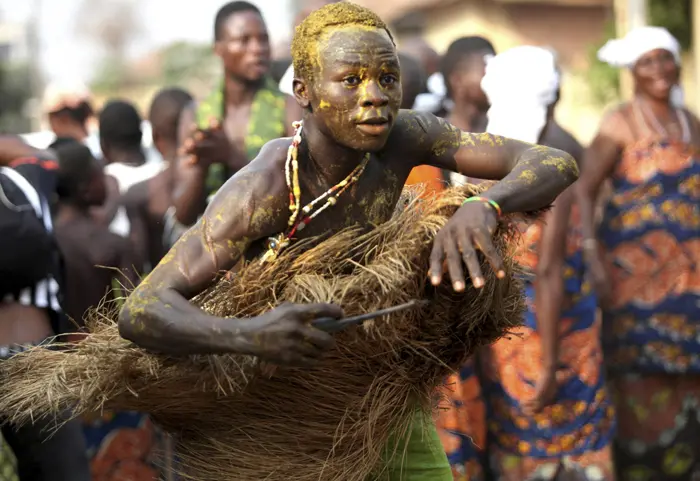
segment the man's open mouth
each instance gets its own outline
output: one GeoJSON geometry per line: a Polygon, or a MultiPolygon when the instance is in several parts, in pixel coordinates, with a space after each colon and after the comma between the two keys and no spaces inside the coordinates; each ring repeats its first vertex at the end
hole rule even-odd
{"type": "Polygon", "coordinates": [[[370,117],[372,118],[367,118],[357,123],[357,128],[362,132],[368,135],[376,136],[385,133],[389,129],[390,125],[389,119],[385,117],[370,117]]]}

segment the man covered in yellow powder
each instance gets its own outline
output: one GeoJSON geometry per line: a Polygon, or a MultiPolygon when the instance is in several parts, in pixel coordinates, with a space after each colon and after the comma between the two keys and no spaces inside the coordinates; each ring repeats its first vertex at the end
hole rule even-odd
{"type": "MultiPolygon", "coordinates": [[[[411,169],[423,163],[476,178],[502,180],[478,197],[468,199],[435,238],[429,276],[435,286],[442,282],[445,269],[456,291],[465,290],[464,265],[477,289],[485,284],[476,253],[480,249],[500,278],[506,274],[491,240],[500,214],[543,208],[578,177],[574,158],[560,151],[486,134],[467,134],[430,114],[401,109],[401,72],[394,41],[384,22],[370,10],[345,1],[315,10],[297,27],[292,46],[295,76],[294,97],[303,110],[303,122],[296,125],[296,136],[269,141],[256,159],[231,178],[214,197],[201,220],[177,242],[163,260],[128,298],[119,318],[121,335],[148,349],[175,355],[229,353],[253,355],[276,363],[310,365],[334,342],[330,335],[310,326],[310,321],[320,317],[342,317],[342,309],[333,305],[283,305],[255,318],[237,319],[212,317],[188,301],[216,281],[220,272],[232,269],[241,258],[274,261],[278,252],[294,241],[358,225],[369,226],[389,221],[411,169]]],[[[418,414],[408,442],[398,455],[387,460],[390,479],[451,481],[450,469],[430,417],[418,414]]]]}

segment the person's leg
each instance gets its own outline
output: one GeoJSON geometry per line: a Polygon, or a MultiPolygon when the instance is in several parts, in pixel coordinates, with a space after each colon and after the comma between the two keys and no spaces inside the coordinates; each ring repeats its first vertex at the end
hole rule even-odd
{"type": "Polygon", "coordinates": [[[20,427],[6,426],[2,428],[3,435],[17,458],[17,471],[20,481],[91,481],[90,472],[84,439],[79,423],[73,419],[56,430],[54,420],[48,419],[20,427]]]}
{"type": "Polygon", "coordinates": [[[420,411],[416,411],[410,431],[402,449],[395,449],[393,445],[389,445],[389,451],[395,454],[389,458],[386,473],[379,478],[383,481],[454,481],[451,469],[437,432],[436,428],[431,416],[420,411]]]}

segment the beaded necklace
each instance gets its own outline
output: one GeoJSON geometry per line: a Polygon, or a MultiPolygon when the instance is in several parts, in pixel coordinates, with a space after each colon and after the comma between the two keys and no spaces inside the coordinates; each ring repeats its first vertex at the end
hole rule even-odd
{"type": "Polygon", "coordinates": [[[283,249],[289,246],[295,233],[302,230],[317,216],[329,207],[336,204],[339,197],[349,188],[358,181],[365,169],[370,157],[369,152],[365,155],[361,163],[345,178],[302,208],[301,203],[301,191],[299,182],[298,163],[298,148],[302,140],[301,135],[303,125],[301,121],[292,123],[295,130],[291,145],[288,150],[285,166],[285,176],[287,185],[289,189],[289,208],[291,213],[289,218],[287,231],[276,236],[268,238],[267,250],[260,260],[264,263],[275,260],[283,249]],[[325,200],[324,204],[316,209],[316,205],[325,200]]]}

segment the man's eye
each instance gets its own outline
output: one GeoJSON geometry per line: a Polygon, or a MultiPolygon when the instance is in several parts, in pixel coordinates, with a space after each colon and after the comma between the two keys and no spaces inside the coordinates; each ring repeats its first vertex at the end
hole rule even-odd
{"type": "Polygon", "coordinates": [[[360,84],[361,80],[358,76],[349,76],[343,79],[343,82],[348,86],[356,86],[360,84]]]}
{"type": "Polygon", "coordinates": [[[397,82],[399,80],[398,79],[395,75],[391,74],[386,74],[388,75],[383,75],[380,80],[383,84],[387,85],[391,85],[397,82]]]}

